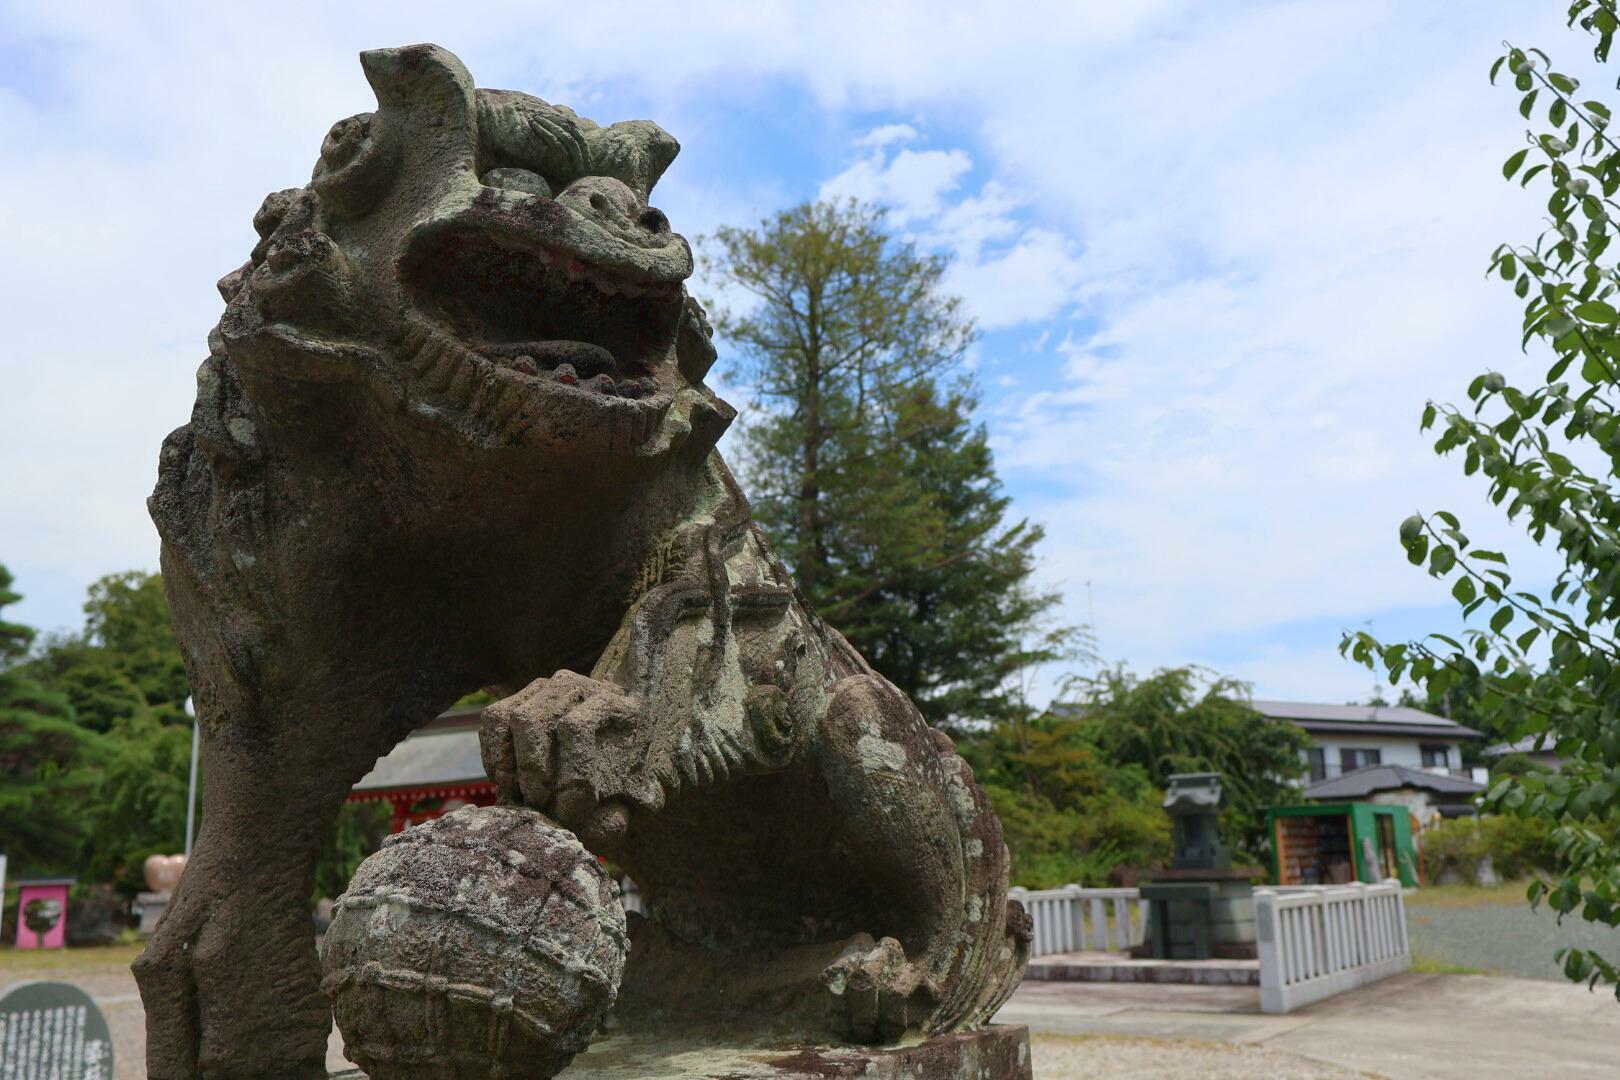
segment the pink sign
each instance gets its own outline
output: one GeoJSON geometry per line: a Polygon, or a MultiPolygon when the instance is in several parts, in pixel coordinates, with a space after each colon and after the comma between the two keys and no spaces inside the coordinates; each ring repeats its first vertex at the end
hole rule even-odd
{"type": "Polygon", "coordinates": [[[17,949],[64,948],[70,881],[54,881],[50,882],[19,882],[19,895],[17,937],[17,949]]]}

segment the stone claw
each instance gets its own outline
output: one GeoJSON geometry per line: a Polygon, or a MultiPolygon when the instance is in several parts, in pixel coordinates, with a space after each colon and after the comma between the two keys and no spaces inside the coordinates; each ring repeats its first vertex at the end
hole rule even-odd
{"type": "Polygon", "coordinates": [[[855,937],[836,960],[823,970],[822,981],[828,993],[829,1018],[833,1032],[846,1040],[863,1044],[892,1043],[927,1021],[939,1002],[937,989],[925,973],[907,959],[898,940],[886,937],[875,943],[865,934],[855,937]]]}
{"type": "Polygon", "coordinates": [[[536,809],[578,833],[593,850],[611,847],[623,839],[629,823],[628,800],[644,794],[637,780],[645,754],[645,728],[638,705],[616,685],[563,669],[484,709],[480,740],[486,772],[494,780],[502,800],[536,809]]]}

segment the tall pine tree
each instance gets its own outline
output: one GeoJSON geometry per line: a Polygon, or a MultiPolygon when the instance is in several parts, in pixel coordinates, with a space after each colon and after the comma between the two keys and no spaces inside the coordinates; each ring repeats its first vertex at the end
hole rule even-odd
{"type": "Polygon", "coordinates": [[[1017,677],[1037,664],[1065,655],[1073,635],[1046,626],[1059,595],[1037,589],[1030,580],[1042,530],[1026,521],[1011,521],[983,429],[970,419],[976,398],[958,363],[976,334],[959,301],[941,289],[947,263],[888,232],[882,209],[854,202],[818,202],[784,211],[750,229],[726,228],[715,234],[710,269],[722,284],[752,295],[756,303],[746,311],[716,313],[717,329],[737,358],[729,377],[751,388],[755,406],[743,427],[741,465],[758,517],[791,565],[802,590],[877,668],[913,698],[931,724],[961,728],[1003,718],[1022,708],[1017,677]]]}

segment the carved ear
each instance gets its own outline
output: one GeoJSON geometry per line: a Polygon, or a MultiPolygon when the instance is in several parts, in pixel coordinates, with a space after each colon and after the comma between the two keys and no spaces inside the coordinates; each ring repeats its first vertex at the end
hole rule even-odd
{"type": "Polygon", "coordinates": [[[455,55],[435,44],[420,44],[403,47],[363,51],[360,55],[362,68],[383,109],[396,108],[411,111],[423,109],[437,113],[445,123],[471,127],[474,114],[474,87],[471,75],[455,55]]]}
{"type": "Polygon", "coordinates": [[[433,44],[361,52],[361,66],[377,97],[379,109],[338,122],[327,136],[311,184],[329,210],[349,218],[364,216],[386,196],[400,173],[411,165],[404,158],[438,157],[452,175],[462,166],[470,169],[477,141],[472,77],[456,56],[433,44]]]}

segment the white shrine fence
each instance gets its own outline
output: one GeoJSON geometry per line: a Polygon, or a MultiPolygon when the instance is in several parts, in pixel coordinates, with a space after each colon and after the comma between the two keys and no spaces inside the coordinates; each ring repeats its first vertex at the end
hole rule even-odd
{"type": "Polygon", "coordinates": [[[1267,1013],[1287,1013],[1294,1009],[1410,969],[1411,963],[1403,894],[1400,882],[1392,880],[1375,885],[1360,884],[1257,889],[1254,896],[1261,979],[1261,1010],[1267,1013]]]}
{"type": "Polygon", "coordinates": [[[1009,898],[1019,900],[1031,916],[1034,926],[1030,958],[1089,949],[1101,951],[1127,949],[1144,941],[1147,911],[1137,888],[1084,888],[1073,884],[1056,889],[1031,890],[1015,887],[1009,889],[1009,898]]]}
{"type": "MultiPolygon", "coordinates": [[[[1378,884],[1256,888],[1254,898],[1262,1012],[1283,1013],[1409,969],[1411,965],[1402,887],[1394,880],[1378,884]]],[[[1009,889],[1009,896],[1022,902],[1032,919],[1031,959],[1086,950],[1121,951],[1143,942],[1148,914],[1136,888],[1087,888],[1073,885],[1047,890],[1009,889]]]]}

